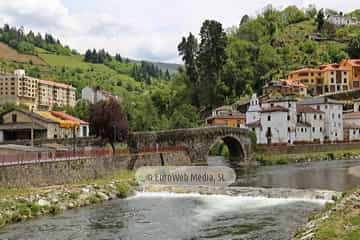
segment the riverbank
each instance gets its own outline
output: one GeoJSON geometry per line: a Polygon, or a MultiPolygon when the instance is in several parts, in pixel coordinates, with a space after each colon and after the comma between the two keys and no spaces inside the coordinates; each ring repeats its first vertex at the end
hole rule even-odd
{"type": "Polygon", "coordinates": [[[334,203],[326,205],[326,208],[320,213],[310,218],[308,224],[303,228],[299,229],[293,239],[294,240],[336,240],[340,239],[345,240],[356,240],[360,239],[360,187],[354,190],[344,193],[342,197],[334,203]]]}
{"type": "Polygon", "coordinates": [[[20,222],[43,215],[50,214],[55,214],[64,210],[95,204],[105,201],[118,198],[125,198],[131,194],[136,185],[134,178],[134,172],[125,170],[121,170],[114,175],[94,180],[83,181],[72,184],[38,188],[16,189],[0,189],[0,228],[8,224],[20,222]]]}
{"type": "Polygon", "coordinates": [[[360,159],[360,149],[351,149],[349,150],[337,150],[321,152],[294,153],[286,154],[256,154],[256,160],[262,165],[270,165],[285,164],[303,162],[308,162],[326,160],[341,160],[356,159],[360,159]]]}

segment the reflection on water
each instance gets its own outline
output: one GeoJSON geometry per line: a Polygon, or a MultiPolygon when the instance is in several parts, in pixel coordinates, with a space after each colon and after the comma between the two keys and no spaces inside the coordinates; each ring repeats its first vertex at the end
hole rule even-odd
{"type": "MultiPolygon", "coordinates": [[[[329,190],[342,191],[350,189],[360,185],[360,178],[352,176],[348,173],[348,169],[351,167],[360,165],[360,160],[344,160],[340,161],[324,161],[305,163],[259,167],[255,169],[247,169],[237,168],[238,178],[236,185],[245,186],[268,187],[276,188],[278,187],[304,189],[324,189],[329,190]]],[[[208,159],[209,165],[215,165],[228,164],[228,161],[221,157],[209,157],[208,159]]]]}

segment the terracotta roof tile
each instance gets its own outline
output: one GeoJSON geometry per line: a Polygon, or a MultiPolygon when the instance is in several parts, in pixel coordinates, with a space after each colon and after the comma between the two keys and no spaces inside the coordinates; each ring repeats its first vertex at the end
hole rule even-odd
{"type": "Polygon", "coordinates": [[[262,107],[261,112],[286,112],[290,111],[286,108],[281,106],[272,106],[274,107],[267,108],[263,108],[262,107]]]}
{"type": "Polygon", "coordinates": [[[56,81],[45,80],[39,79],[39,83],[48,85],[62,88],[71,89],[76,89],[72,86],[64,83],[54,82],[56,81]]]}
{"type": "Polygon", "coordinates": [[[324,113],[324,112],[317,109],[313,108],[309,106],[299,106],[299,104],[296,108],[297,112],[304,113],[324,113]]]}
{"type": "Polygon", "coordinates": [[[245,124],[249,127],[256,127],[261,126],[260,120],[258,120],[245,124]]]}

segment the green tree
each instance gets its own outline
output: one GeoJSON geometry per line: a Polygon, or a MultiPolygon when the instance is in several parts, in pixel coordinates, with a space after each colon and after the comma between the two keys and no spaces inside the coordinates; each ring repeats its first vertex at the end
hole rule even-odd
{"type": "Polygon", "coordinates": [[[318,32],[322,31],[324,24],[325,20],[324,22],[324,16],[325,18],[324,14],[323,9],[320,9],[317,14],[316,18],[317,26],[317,31],[320,31],[318,32]]]}
{"type": "Polygon", "coordinates": [[[300,22],[304,20],[305,19],[305,15],[303,11],[299,9],[295,6],[289,6],[283,10],[282,13],[282,14],[284,18],[287,23],[288,24],[292,24],[300,22]]]}
{"type": "Polygon", "coordinates": [[[305,12],[306,16],[312,19],[316,16],[317,13],[316,6],[312,4],[311,4],[306,8],[305,12]]]}
{"type": "Polygon", "coordinates": [[[240,25],[242,25],[248,22],[249,22],[250,18],[246,13],[242,18],[240,22],[240,25]]]}
{"type": "Polygon", "coordinates": [[[360,57],[360,36],[355,36],[351,38],[348,49],[348,54],[349,54],[351,58],[355,58],[359,59],[360,57]]]}
{"type": "Polygon", "coordinates": [[[183,128],[191,128],[196,127],[198,126],[200,121],[200,117],[197,110],[192,106],[188,104],[183,104],[176,108],[170,119],[170,128],[174,129],[183,128]]]}
{"type": "Polygon", "coordinates": [[[222,24],[214,20],[206,20],[203,24],[200,31],[200,40],[199,51],[197,59],[197,65],[199,70],[200,84],[200,99],[201,105],[207,109],[212,108],[221,103],[223,96],[219,96],[218,91],[218,86],[220,85],[223,68],[227,58],[225,50],[227,44],[226,35],[222,27],[222,24]]]}
{"type": "Polygon", "coordinates": [[[182,40],[178,46],[179,55],[182,56],[182,60],[184,61],[185,66],[185,70],[187,78],[187,82],[189,87],[190,93],[190,97],[193,105],[197,106],[195,107],[200,107],[199,90],[199,77],[197,65],[196,60],[197,60],[198,48],[198,43],[196,37],[191,33],[190,32],[187,38],[183,37],[182,40]]]}

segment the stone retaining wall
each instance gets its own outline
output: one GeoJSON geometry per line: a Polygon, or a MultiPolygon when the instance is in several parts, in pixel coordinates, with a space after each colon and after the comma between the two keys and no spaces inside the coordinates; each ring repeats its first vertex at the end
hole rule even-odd
{"type": "Polygon", "coordinates": [[[286,154],[299,153],[318,152],[322,152],[338,150],[348,150],[360,148],[360,144],[359,142],[356,142],[352,143],[344,143],[322,144],[314,144],[292,145],[281,145],[273,146],[275,145],[270,146],[262,145],[258,148],[257,153],[266,154],[286,154]]]}
{"type": "Polygon", "coordinates": [[[144,166],[171,165],[192,165],[189,156],[184,152],[181,151],[177,152],[150,153],[144,154],[137,154],[112,157],[94,158],[73,160],[57,161],[34,163],[23,164],[4,166],[0,166],[0,188],[25,187],[37,187],[53,185],[58,185],[67,183],[71,183],[83,180],[94,179],[100,177],[108,176],[121,169],[135,169],[144,166]]]}

